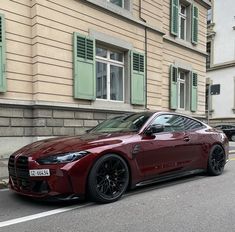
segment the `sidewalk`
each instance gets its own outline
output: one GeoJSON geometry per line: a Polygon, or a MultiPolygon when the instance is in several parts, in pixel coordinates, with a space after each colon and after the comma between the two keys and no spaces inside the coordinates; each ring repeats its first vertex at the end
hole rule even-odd
{"type": "Polygon", "coordinates": [[[8,162],[8,159],[0,159],[0,189],[3,188],[7,187],[8,179],[8,170],[7,166],[8,162]]]}

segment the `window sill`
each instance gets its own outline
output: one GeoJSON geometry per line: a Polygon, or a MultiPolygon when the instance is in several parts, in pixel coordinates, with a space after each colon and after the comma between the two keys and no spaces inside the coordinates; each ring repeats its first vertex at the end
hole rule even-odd
{"type": "Polygon", "coordinates": [[[133,14],[132,13],[132,0],[130,0],[129,9],[123,8],[120,7],[114,4],[109,2],[106,0],[85,0],[88,2],[97,6],[113,13],[131,21],[135,23],[151,29],[152,30],[162,35],[165,35],[165,33],[160,29],[156,27],[142,21],[138,19],[134,18],[133,14]]]}
{"type": "Polygon", "coordinates": [[[131,4],[132,5],[131,3],[130,3],[128,8],[123,8],[107,1],[108,0],[88,0],[86,1],[94,4],[105,9],[117,14],[121,15],[125,17],[133,17],[132,12],[131,4]]]}
{"type": "Polygon", "coordinates": [[[192,42],[184,39],[178,38],[180,37],[175,37],[176,42],[183,44],[184,46],[188,46],[193,47],[195,46],[191,43],[192,42]]]}
{"type": "MultiPolygon", "coordinates": [[[[91,107],[94,107],[96,109],[100,109],[110,111],[110,110],[115,111],[135,111],[132,105],[124,102],[108,101],[109,100],[96,99],[93,103],[92,101],[91,107]]],[[[139,111],[140,109],[136,109],[136,111],[139,111]]],[[[142,111],[144,109],[142,108],[141,108],[142,111]]]]}
{"type": "Polygon", "coordinates": [[[201,50],[200,50],[194,45],[190,42],[188,41],[183,40],[178,38],[174,38],[174,40],[172,37],[165,35],[164,34],[163,38],[168,41],[174,43],[178,45],[189,49],[201,54],[205,56],[207,56],[207,53],[201,50]]]}
{"type": "Polygon", "coordinates": [[[180,109],[176,109],[175,112],[178,113],[190,116],[194,113],[188,110],[180,109]]]}

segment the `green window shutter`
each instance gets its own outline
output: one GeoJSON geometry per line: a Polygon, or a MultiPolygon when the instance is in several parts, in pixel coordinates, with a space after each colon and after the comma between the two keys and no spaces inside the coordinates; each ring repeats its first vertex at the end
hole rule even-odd
{"type": "Polygon", "coordinates": [[[194,72],[191,72],[191,110],[192,112],[196,112],[197,110],[198,94],[198,74],[194,72]]]}
{"type": "Polygon", "coordinates": [[[171,0],[171,20],[170,18],[171,22],[171,30],[170,30],[172,35],[178,36],[179,24],[179,0],[171,0]]]}
{"type": "Polygon", "coordinates": [[[5,19],[4,15],[0,14],[0,92],[6,92],[6,84],[5,67],[5,19]]]}
{"type": "Polygon", "coordinates": [[[77,33],[74,33],[74,98],[79,99],[95,100],[96,94],[95,92],[96,88],[95,83],[96,85],[95,72],[95,43],[94,39],[87,37],[81,35],[77,33]]]}
{"type": "Polygon", "coordinates": [[[141,53],[131,52],[131,61],[132,59],[131,66],[131,70],[132,74],[131,79],[131,104],[141,105],[145,105],[145,90],[146,92],[145,85],[145,58],[144,54],[141,53]]]}
{"type": "Polygon", "coordinates": [[[170,71],[170,109],[174,109],[174,110],[178,108],[178,86],[177,82],[178,78],[178,68],[176,66],[172,65],[171,64],[170,71]]]}
{"type": "Polygon", "coordinates": [[[192,6],[192,42],[193,44],[197,44],[198,42],[198,21],[199,11],[197,7],[193,5],[192,6]]]}

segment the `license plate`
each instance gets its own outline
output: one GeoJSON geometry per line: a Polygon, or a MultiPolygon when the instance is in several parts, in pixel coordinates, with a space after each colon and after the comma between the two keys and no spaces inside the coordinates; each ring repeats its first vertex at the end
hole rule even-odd
{"type": "Polygon", "coordinates": [[[44,176],[50,176],[50,170],[48,169],[36,169],[32,170],[29,170],[29,174],[31,177],[44,176]]]}

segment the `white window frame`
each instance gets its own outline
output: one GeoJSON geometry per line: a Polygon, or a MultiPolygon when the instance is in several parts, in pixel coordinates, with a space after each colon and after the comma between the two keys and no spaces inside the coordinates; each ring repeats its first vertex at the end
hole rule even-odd
{"type": "Polygon", "coordinates": [[[124,103],[125,97],[125,88],[124,90],[125,84],[124,85],[125,81],[125,56],[124,52],[115,50],[113,49],[106,48],[101,46],[96,46],[107,50],[107,56],[106,58],[102,57],[96,55],[95,60],[97,62],[101,62],[107,64],[107,99],[97,98],[96,96],[96,100],[103,101],[119,102],[124,103]],[[111,83],[110,70],[110,66],[112,65],[123,68],[122,76],[123,80],[123,92],[122,101],[116,100],[111,100],[110,96],[111,90],[111,83]],[[110,54],[113,52],[117,52],[122,53],[123,57],[123,58],[122,62],[110,59],[110,54]]]}
{"type": "Polygon", "coordinates": [[[186,110],[186,106],[187,104],[186,102],[187,98],[186,100],[187,93],[186,88],[187,86],[186,81],[187,75],[185,71],[181,70],[179,70],[178,73],[178,109],[185,110],[186,110]],[[181,92],[180,88],[180,84],[183,84],[184,86],[184,105],[183,109],[181,106],[180,108],[180,100],[181,100],[180,96],[181,92]],[[183,73],[184,75],[184,79],[181,78],[181,74],[183,73]]]}
{"type": "Polygon", "coordinates": [[[187,40],[187,6],[183,4],[180,3],[179,8],[179,32],[178,34],[180,39],[185,40],[187,40]],[[185,19],[184,20],[184,38],[181,38],[181,18],[185,19]],[[185,9],[185,14],[183,14],[182,15],[181,10],[182,5],[185,9]]]}

